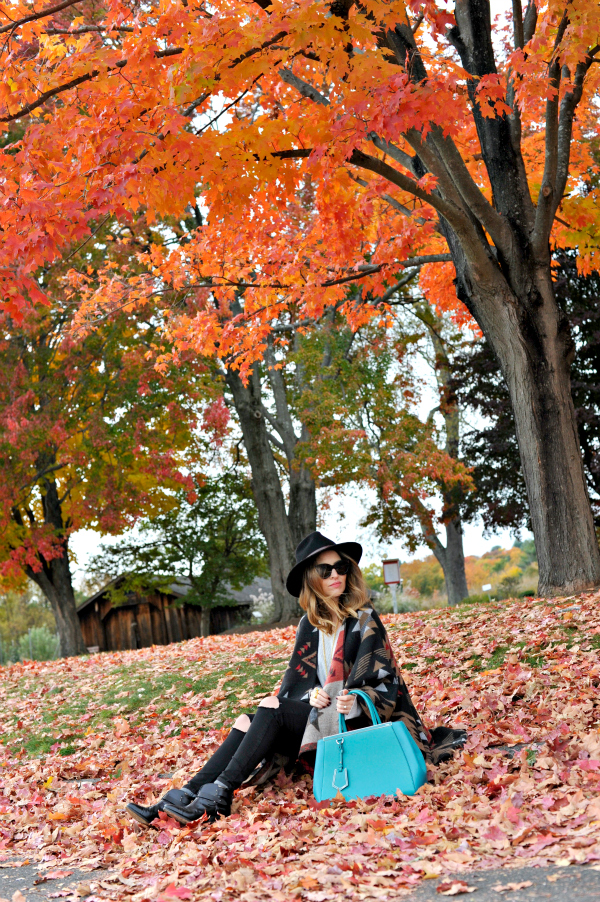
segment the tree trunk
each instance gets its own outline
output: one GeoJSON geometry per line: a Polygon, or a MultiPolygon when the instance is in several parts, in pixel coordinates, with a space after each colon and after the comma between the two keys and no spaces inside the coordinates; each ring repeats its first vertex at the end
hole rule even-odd
{"type": "Polygon", "coordinates": [[[64,550],[61,556],[47,562],[41,554],[42,570],[34,571],[31,567],[27,567],[27,574],[38,586],[50,603],[55,619],[57,631],[59,636],[61,656],[66,657],[85,654],[87,650],[84,643],[79,620],[76,610],[76,603],[72,583],[68,553],[65,539],[64,550]]]}
{"type": "Polygon", "coordinates": [[[469,595],[466,578],[462,527],[461,521],[458,517],[456,520],[450,521],[445,524],[446,538],[446,547],[442,555],[434,549],[435,555],[443,569],[449,606],[453,606],[458,604],[469,595]]]}
{"type": "MultiPolygon", "coordinates": [[[[290,492],[288,520],[294,546],[298,545],[307,535],[316,530],[317,514],[315,481],[309,471],[292,460],[290,464],[290,492]]],[[[301,440],[306,441],[308,437],[303,434],[301,440]]]]}
{"type": "Polygon", "coordinates": [[[510,393],[522,466],[526,485],[539,565],[539,593],[545,595],[570,594],[583,591],[600,584],[600,558],[586,482],[570,385],[570,365],[573,347],[566,320],[557,306],[549,280],[539,285],[541,302],[533,319],[509,304],[503,305],[502,316],[486,328],[486,334],[499,359],[510,393]],[[507,340],[509,331],[513,340],[507,340]]]}
{"type": "MultiPolygon", "coordinates": [[[[288,396],[288,389],[282,369],[278,366],[274,354],[272,340],[268,342],[265,356],[266,370],[275,406],[276,416],[269,419],[279,438],[272,438],[286,455],[289,478],[289,495],[288,520],[294,548],[310,533],[316,530],[316,484],[308,469],[297,460],[297,448],[299,441],[306,442],[310,437],[307,429],[303,424],[300,440],[297,435],[290,408],[288,396]]],[[[296,373],[296,391],[302,391],[303,378],[300,365],[296,373]]]]}
{"type": "Polygon", "coordinates": [[[201,610],[201,633],[202,637],[210,636],[210,631],[211,611],[210,607],[202,605],[201,610]]]}
{"type": "MultiPolygon", "coordinates": [[[[451,491],[443,490],[443,512],[446,536],[446,548],[438,542],[429,544],[443,569],[449,605],[454,606],[469,595],[466,577],[464,556],[462,523],[460,515],[460,505],[463,498],[462,492],[454,487],[451,491]]],[[[430,308],[422,306],[417,309],[417,314],[428,328],[435,353],[435,368],[440,400],[439,410],[444,419],[446,442],[445,452],[454,459],[458,461],[460,449],[460,415],[457,396],[451,385],[451,362],[442,333],[442,323],[430,308]]]]}
{"type": "Polygon", "coordinates": [[[279,475],[272,451],[262,406],[259,366],[255,363],[249,381],[245,386],[236,370],[227,369],[226,379],[241,426],[245,447],[252,473],[252,488],[258,511],[260,528],[267,542],[275,612],[274,620],[287,620],[296,616],[298,611],[297,599],[290,596],[285,587],[286,578],[295,562],[294,552],[295,544],[292,536],[279,475]]]}
{"type": "MultiPolygon", "coordinates": [[[[52,526],[57,537],[61,537],[62,553],[48,560],[40,552],[38,556],[42,569],[36,570],[29,565],[26,571],[29,578],[36,583],[50,603],[54,615],[60,642],[61,656],[68,657],[87,653],[76,608],[68,552],[68,539],[65,535],[61,506],[55,481],[45,481],[42,503],[45,523],[52,526]]],[[[15,518],[19,519],[18,511],[15,518]]]]}

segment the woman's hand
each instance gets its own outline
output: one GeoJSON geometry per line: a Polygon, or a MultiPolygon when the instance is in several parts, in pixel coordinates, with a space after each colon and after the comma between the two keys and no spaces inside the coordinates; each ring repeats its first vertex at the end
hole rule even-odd
{"type": "Polygon", "coordinates": [[[315,687],[311,693],[309,701],[311,705],[319,709],[324,709],[331,703],[331,699],[327,693],[321,688],[315,687]]]}
{"type": "Polygon", "coordinates": [[[344,689],[336,698],[336,706],[338,713],[341,713],[345,715],[349,714],[354,704],[355,696],[350,694],[348,690],[344,689]]]}

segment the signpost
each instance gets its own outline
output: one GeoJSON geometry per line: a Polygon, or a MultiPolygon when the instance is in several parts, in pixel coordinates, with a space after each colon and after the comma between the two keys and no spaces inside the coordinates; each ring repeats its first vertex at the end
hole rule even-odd
{"type": "Polygon", "coordinates": [[[397,587],[401,582],[400,573],[400,561],[397,559],[389,559],[383,561],[383,575],[385,584],[389,586],[392,594],[393,608],[394,614],[398,614],[397,607],[397,597],[396,593],[397,587]]]}

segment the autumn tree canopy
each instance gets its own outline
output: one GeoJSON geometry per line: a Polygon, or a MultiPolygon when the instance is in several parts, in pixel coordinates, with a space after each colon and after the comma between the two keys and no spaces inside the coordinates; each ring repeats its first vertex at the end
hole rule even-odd
{"type": "Polygon", "coordinates": [[[585,484],[569,382],[572,345],[567,321],[554,297],[550,245],[578,246],[582,269],[597,267],[597,210],[591,142],[597,135],[598,21],[596,0],[513,3],[493,25],[488,0],[459,0],[453,8],[433,0],[313,3],[228,0],[95,5],[67,0],[39,12],[17,2],[5,14],[0,122],[24,131],[8,141],[0,160],[4,196],[0,220],[5,235],[0,255],[3,295],[14,316],[29,303],[47,301],[35,273],[68,245],[85,240],[99,218],[112,213],[125,220],[143,206],[152,220],[194,211],[197,226],[177,247],[149,244],[135,276],[109,270],[89,294],[81,316],[143,302],[170,288],[174,297],[169,326],[179,347],[224,358],[244,372],[263,353],[274,325],[315,320],[335,303],[353,328],[370,318],[405,267],[453,263],[429,278],[438,304],[464,304],[491,343],[509,387],[540,565],[540,590],[575,590],[600,583],[600,558],[585,484]],[[347,300],[343,291],[348,280],[360,280],[364,292],[347,300]],[[240,313],[231,305],[243,297],[240,313]]]}
{"type": "Polygon", "coordinates": [[[5,311],[0,316],[0,465],[3,476],[0,492],[0,579],[8,587],[26,576],[38,585],[52,606],[64,656],[85,651],[75,607],[68,542],[73,532],[86,527],[105,533],[121,532],[141,515],[161,512],[173,504],[173,491],[193,487],[183,465],[194,462],[194,427],[200,411],[193,367],[158,373],[152,363],[161,348],[160,341],[153,349],[155,328],[139,307],[136,318],[118,315],[80,342],[71,333],[73,306],[55,298],[51,311],[43,307],[27,311],[19,324],[5,311]]]}

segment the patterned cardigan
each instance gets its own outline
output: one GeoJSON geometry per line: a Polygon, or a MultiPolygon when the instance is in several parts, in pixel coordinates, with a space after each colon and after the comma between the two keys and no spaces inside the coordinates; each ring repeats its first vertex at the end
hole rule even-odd
{"type": "MultiPolygon", "coordinates": [[[[437,755],[432,755],[432,735],[422,722],[413,704],[392,651],[386,631],[377,613],[369,606],[358,611],[358,616],[347,618],[340,634],[324,689],[333,700],[344,689],[362,689],[372,700],[383,722],[400,720],[404,722],[428,763],[436,763],[437,755]]],[[[318,683],[317,665],[319,630],[312,626],[305,615],[298,625],[294,649],[277,697],[308,701],[311,690],[318,683]]],[[[338,732],[338,718],[335,703],[324,709],[312,708],[300,748],[300,757],[315,750],[318,739],[338,732]]],[[[348,729],[363,727],[371,722],[365,701],[358,699],[364,715],[348,721],[348,729]]]]}

